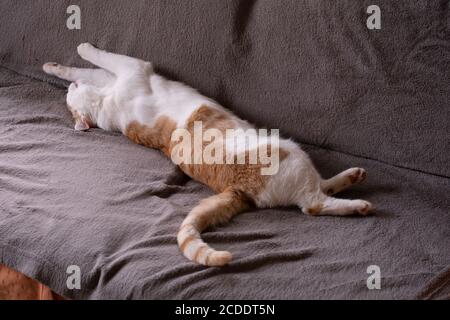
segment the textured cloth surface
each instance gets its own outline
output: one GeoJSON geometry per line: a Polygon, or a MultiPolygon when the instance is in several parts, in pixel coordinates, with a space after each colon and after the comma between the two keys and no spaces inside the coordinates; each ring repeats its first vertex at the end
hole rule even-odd
{"type": "Polygon", "coordinates": [[[76,298],[443,298],[449,297],[450,271],[449,160],[450,34],[448,1],[378,1],[382,11],[382,30],[370,31],[365,27],[367,1],[78,1],[82,11],[82,30],[70,31],[66,27],[68,1],[4,1],[0,2],[0,156],[0,262],[38,280],[65,297],[76,298]],[[52,61],[73,65],[86,65],[74,54],[77,43],[89,41],[101,48],[150,60],[163,75],[187,82],[255,124],[276,129],[302,143],[325,178],[356,165],[368,169],[368,182],[339,195],[346,198],[364,198],[377,206],[377,215],[365,218],[312,217],[303,215],[298,208],[255,210],[237,216],[229,225],[208,230],[203,238],[216,248],[229,250],[235,255],[230,267],[208,269],[185,260],[176,246],[176,232],[184,216],[199,200],[213,193],[206,187],[187,178],[159,152],[133,144],[123,136],[95,129],[76,133],[65,105],[64,83],[48,78],[39,70],[43,62],[52,61]],[[371,264],[381,266],[382,290],[367,290],[367,267],[371,264]],[[79,265],[82,277],[81,291],[66,288],[67,266],[79,265]]]}
{"type": "Polygon", "coordinates": [[[36,77],[42,77],[41,64],[49,60],[76,65],[85,65],[74,51],[79,43],[88,41],[101,48],[153,61],[159,71],[175,79],[184,81],[219,101],[242,117],[260,126],[282,129],[282,133],[299,141],[408,168],[450,177],[450,154],[441,150],[450,148],[450,141],[444,133],[450,132],[449,83],[450,57],[450,9],[448,0],[399,1],[381,0],[377,2],[382,11],[382,30],[368,30],[366,9],[372,1],[262,0],[228,0],[88,1],[78,0],[81,11],[81,30],[71,31],[66,26],[68,1],[37,0],[31,3],[25,0],[2,0],[0,4],[0,30],[0,63],[36,77]]]}

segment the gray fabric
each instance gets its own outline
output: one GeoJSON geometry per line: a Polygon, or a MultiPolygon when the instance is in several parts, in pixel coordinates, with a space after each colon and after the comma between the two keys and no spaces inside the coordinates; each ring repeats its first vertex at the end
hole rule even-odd
{"type": "Polygon", "coordinates": [[[284,134],[300,141],[400,166],[450,177],[450,154],[440,150],[450,148],[450,140],[441,133],[450,131],[449,85],[450,53],[450,10],[448,0],[395,1],[383,0],[376,2],[382,9],[382,30],[371,31],[366,28],[366,9],[373,1],[297,1],[236,0],[150,1],[77,1],[83,13],[81,30],[71,31],[66,28],[66,9],[70,1],[37,0],[31,3],[25,0],[3,0],[0,4],[0,31],[1,64],[35,77],[42,77],[41,64],[49,60],[70,64],[85,65],[75,53],[76,46],[81,42],[89,41],[101,48],[150,60],[165,74],[188,83],[237,112],[240,116],[261,126],[281,129],[284,134]]]}
{"type": "Polygon", "coordinates": [[[8,69],[0,68],[0,261],[45,283],[61,295],[78,298],[448,298],[450,282],[449,160],[450,34],[448,1],[377,1],[382,10],[382,31],[368,31],[365,26],[367,1],[158,1],[78,1],[82,11],[82,31],[68,31],[65,26],[67,1],[0,1],[0,64],[8,69]],[[230,224],[209,230],[203,237],[216,248],[229,250],[235,255],[231,265],[224,268],[206,268],[190,263],[178,251],[175,234],[186,213],[211,190],[185,177],[161,153],[132,144],[124,136],[96,130],[85,133],[76,132],[64,104],[65,92],[60,83],[43,75],[39,65],[47,61],[84,65],[74,52],[77,44],[88,40],[102,48],[151,60],[161,73],[186,82],[234,110],[238,115],[259,125],[274,128],[302,143],[326,178],[350,166],[362,166],[370,172],[368,182],[340,195],[347,198],[365,198],[378,207],[376,216],[365,218],[308,217],[295,208],[256,210],[237,216],[230,224]],[[77,264],[82,269],[82,291],[66,289],[66,267],[77,264]],[[368,290],[366,268],[372,264],[381,266],[382,290],[368,290]]]}

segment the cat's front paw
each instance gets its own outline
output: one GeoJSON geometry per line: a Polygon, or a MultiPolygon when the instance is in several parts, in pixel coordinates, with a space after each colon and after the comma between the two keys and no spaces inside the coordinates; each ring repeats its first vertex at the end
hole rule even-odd
{"type": "Polygon", "coordinates": [[[50,74],[54,75],[57,70],[58,70],[59,66],[59,64],[55,62],[46,62],[42,67],[44,72],[48,73],[46,74],[50,74]]]}
{"type": "Polygon", "coordinates": [[[95,47],[90,44],[91,43],[85,42],[87,43],[82,43],[78,45],[77,50],[78,54],[83,57],[84,56],[91,50],[95,47]]]}

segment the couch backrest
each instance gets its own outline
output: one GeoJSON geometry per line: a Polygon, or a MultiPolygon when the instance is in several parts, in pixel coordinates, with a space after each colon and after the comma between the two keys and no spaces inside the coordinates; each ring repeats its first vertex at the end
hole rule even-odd
{"type": "Polygon", "coordinates": [[[366,25],[368,7],[374,1],[262,0],[183,0],[123,1],[119,0],[97,1],[76,0],[81,10],[81,30],[70,30],[66,27],[67,7],[73,2],[45,0],[28,1],[4,0],[0,3],[0,64],[23,74],[47,80],[39,68],[45,61],[55,61],[66,64],[85,65],[75,53],[77,44],[88,41],[101,48],[150,60],[162,74],[192,85],[234,111],[240,116],[260,126],[281,129],[281,133],[301,142],[438,175],[450,176],[450,126],[450,10],[448,1],[401,1],[381,0],[375,1],[381,10],[381,30],[369,30],[366,25]]]}

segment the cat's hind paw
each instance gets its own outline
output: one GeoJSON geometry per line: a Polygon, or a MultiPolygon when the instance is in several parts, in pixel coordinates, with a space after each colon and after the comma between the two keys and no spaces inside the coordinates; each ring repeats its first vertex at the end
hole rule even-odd
{"type": "Polygon", "coordinates": [[[363,182],[366,178],[367,177],[367,173],[365,169],[361,168],[352,168],[348,175],[348,178],[350,182],[352,185],[355,184],[363,182]]]}
{"type": "Polygon", "coordinates": [[[364,200],[356,200],[354,201],[355,203],[354,214],[365,216],[369,215],[374,209],[373,205],[369,202],[364,200]]]}

